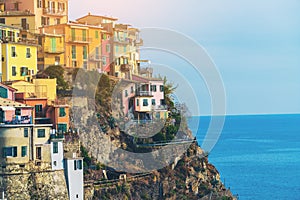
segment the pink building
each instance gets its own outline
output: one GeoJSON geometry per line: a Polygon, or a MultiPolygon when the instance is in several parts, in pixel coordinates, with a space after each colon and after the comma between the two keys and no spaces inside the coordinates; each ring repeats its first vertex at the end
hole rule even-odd
{"type": "Polygon", "coordinates": [[[132,75],[132,81],[126,80],[122,80],[124,84],[122,90],[122,101],[121,99],[124,114],[129,117],[130,115],[134,116],[134,119],[143,119],[150,120],[154,118],[152,117],[159,118],[166,118],[167,109],[165,105],[164,97],[164,93],[163,80],[155,78],[144,77],[136,75],[132,75]]]}
{"type": "Polygon", "coordinates": [[[0,98],[0,123],[9,124],[32,124],[32,119],[33,107],[28,105],[24,104],[14,101],[8,99],[0,98]]]}
{"type": "Polygon", "coordinates": [[[11,100],[15,100],[15,96],[14,94],[17,90],[9,86],[5,85],[1,83],[0,84],[0,96],[1,98],[5,98],[11,100]]]}

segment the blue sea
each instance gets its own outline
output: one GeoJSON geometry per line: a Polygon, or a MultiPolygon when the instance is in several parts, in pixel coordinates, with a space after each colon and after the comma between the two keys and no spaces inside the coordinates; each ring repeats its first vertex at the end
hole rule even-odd
{"type": "MultiPolygon", "coordinates": [[[[275,199],[284,200],[300,200],[300,115],[243,115],[241,116],[226,116],[223,129],[218,141],[212,150],[209,155],[209,160],[218,170],[221,175],[221,179],[228,189],[229,186],[233,194],[238,194],[240,200],[271,200],[275,199]]],[[[211,119],[210,117],[192,117],[189,121],[189,125],[191,129],[196,136],[200,146],[206,133],[208,125],[211,119]],[[196,126],[199,119],[199,127],[196,126]]]]}

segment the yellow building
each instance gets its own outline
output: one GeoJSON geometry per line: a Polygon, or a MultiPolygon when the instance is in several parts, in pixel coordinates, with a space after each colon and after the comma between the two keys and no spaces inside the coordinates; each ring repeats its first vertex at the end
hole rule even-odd
{"type": "Polygon", "coordinates": [[[143,44],[142,43],[139,37],[139,30],[135,28],[130,28],[130,25],[124,24],[115,24],[114,29],[114,66],[113,71],[115,76],[128,79],[131,79],[132,74],[138,75],[139,73],[139,68],[137,62],[138,61],[140,56],[139,53],[139,46],[143,44]]]}
{"type": "Polygon", "coordinates": [[[6,81],[23,80],[30,81],[33,75],[35,75],[37,71],[37,45],[35,41],[24,39],[19,39],[20,29],[4,25],[0,25],[0,38],[2,41],[1,48],[2,60],[0,68],[1,77],[1,81],[6,81]]]}
{"type": "Polygon", "coordinates": [[[102,28],[101,26],[87,25],[74,22],[69,23],[50,26],[46,26],[41,29],[41,33],[52,34],[59,34],[64,36],[65,45],[64,60],[64,65],[62,65],[66,67],[77,68],[83,68],[89,70],[96,70],[101,69],[101,59],[97,59],[101,56],[101,32],[102,28]]]}
{"type": "MultiPolygon", "coordinates": [[[[27,11],[6,11],[4,12],[0,12],[0,23],[10,26],[18,27],[18,28],[23,30],[27,32],[34,32],[36,28],[35,19],[35,15],[27,11]]],[[[20,35],[20,37],[25,38],[27,37],[25,33],[24,35],[20,35]]]]}
{"type": "Polygon", "coordinates": [[[34,23],[29,22],[31,23],[30,24],[34,25],[34,28],[30,28],[31,32],[39,33],[39,27],[41,27],[45,25],[53,25],[57,24],[66,23],[68,22],[68,0],[6,0],[4,1],[0,1],[0,7],[4,8],[8,13],[14,11],[18,11],[27,12],[33,14],[34,14],[34,23]]]}
{"type": "Polygon", "coordinates": [[[43,70],[47,68],[48,66],[53,65],[64,65],[65,63],[65,55],[64,57],[65,50],[64,45],[65,47],[64,39],[63,35],[42,33],[42,34],[37,34],[39,47],[38,48],[38,60],[37,62],[38,66],[38,70],[43,70]]]}
{"type": "Polygon", "coordinates": [[[56,100],[56,79],[33,79],[32,82],[20,81],[15,81],[6,83],[6,85],[8,85],[16,89],[18,93],[24,93],[24,98],[28,98],[32,97],[39,98],[48,98],[48,103],[50,104],[54,101],[56,100]]]}

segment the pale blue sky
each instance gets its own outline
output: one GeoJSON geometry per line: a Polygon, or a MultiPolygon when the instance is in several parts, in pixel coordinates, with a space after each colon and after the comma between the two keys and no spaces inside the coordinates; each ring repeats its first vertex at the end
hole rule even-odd
{"type": "MultiPolygon", "coordinates": [[[[208,1],[200,0],[189,0],[185,1],[173,0],[112,0],[108,1],[96,0],[87,0],[83,2],[78,0],[70,0],[70,19],[75,19],[88,13],[112,16],[117,17],[122,22],[131,24],[137,27],[158,27],[176,30],[192,38],[205,48],[220,71],[225,86],[227,98],[227,114],[278,113],[300,113],[300,8],[300,0],[265,0],[261,1],[255,0],[212,0],[208,1]]],[[[181,61],[174,63],[174,59],[167,55],[163,59],[160,55],[145,53],[153,62],[173,66],[181,61]]],[[[201,101],[201,114],[209,114],[209,100],[207,92],[203,91],[203,96],[196,94],[201,101]]],[[[197,80],[190,80],[192,85],[197,80]]]]}

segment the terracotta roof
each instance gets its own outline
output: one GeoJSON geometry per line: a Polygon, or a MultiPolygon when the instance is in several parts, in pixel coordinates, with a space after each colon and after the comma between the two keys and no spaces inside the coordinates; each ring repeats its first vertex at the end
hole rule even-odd
{"type": "Polygon", "coordinates": [[[9,106],[17,108],[32,108],[34,107],[18,102],[3,98],[0,97],[0,106],[9,106]]]}

